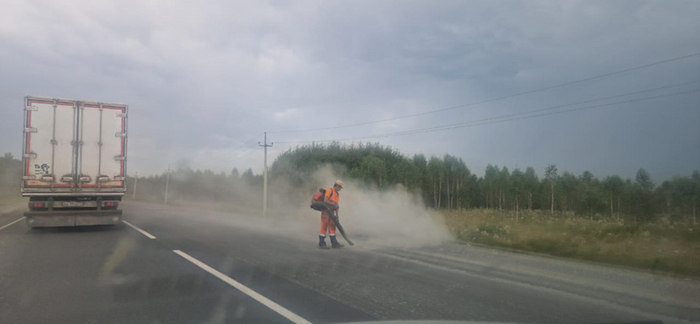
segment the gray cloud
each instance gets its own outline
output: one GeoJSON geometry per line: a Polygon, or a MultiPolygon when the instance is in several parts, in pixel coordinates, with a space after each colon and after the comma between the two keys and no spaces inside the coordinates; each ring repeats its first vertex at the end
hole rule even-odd
{"type": "MultiPolygon", "coordinates": [[[[25,1],[9,3],[0,13],[0,149],[20,154],[22,96],[32,94],[130,103],[130,170],[145,173],[161,172],[169,163],[227,171],[234,167],[261,170],[261,149],[242,143],[265,131],[304,129],[355,123],[438,109],[570,81],[700,51],[697,39],[699,3],[691,1],[541,2],[502,1],[388,2],[279,2],[232,3],[227,1],[195,2],[167,5],[144,1],[65,1],[59,2],[25,1]]],[[[599,176],[615,173],[630,177],[638,167],[646,167],[656,178],[688,173],[700,167],[700,143],[698,94],[518,121],[438,132],[380,139],[406,153],[451,154],[462,156],[477,173],[488,163],[541,169],[548,163],[557,163],[561,169],[579,173],[588,168],[599,176]]],[[[354,137],[426,127],[483,118],[624,93],[698,79],[700,59],[694,58],[571,86],[447,112],[353,128],[303,133],[270,134],[271,141],[283,142],[354,137]]],[[[274,146],[272,156],[289,148],[291,144],[274,146]]]]}

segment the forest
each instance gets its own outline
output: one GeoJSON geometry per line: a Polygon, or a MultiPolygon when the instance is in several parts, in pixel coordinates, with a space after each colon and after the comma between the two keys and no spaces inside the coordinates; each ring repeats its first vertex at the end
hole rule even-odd
{"type": "MultiPolygon", "coordinates": [[[[320,167],[331,165],[339,176],[387,191],[399,185],[422,197],[425,207],[444,210],[486,209],[512,212],[517,219],[524,210],[537,210],[553,214],[566,214],[581,217],[622,221],[649,222],[664,217],[672,221],[696,223],[700,205],[700,171],[696,170],[687,176],[679,176],[656,183],[646,169],[637,169],[634,179],[625,179],[614,174],[600,179],[587,170],[579,175],[560,170],[558,165],[549,165],[541,171],[531,167],[510,169],[506,166],[488,165],[483,175],[473,174],[462,158],[448,154],[441,157],[421,155],[405,156],[394,148],[375,143],[344,144],[343,143],[301,145],[279,155],[269,168],[270,183],[287,183],[282,189],[278,186],[270,190],[287,190],[291,188],[309,188],[318,184],[310,183],[311,175],[320,167]]],[[[198,201],[225,201],[243,204],[259,203],[263,177],[249,169],[242,172],[233,167],[230,173],[217,173],[207,170],[178,169],[171,172],[168,180],[166,173],[138,178],[138,191],[153,198],[162,197],[167,179],[171,198],[198,201]]],[[[18,193],[21,175],[21,162],[8,152],[0,158],[0,194],[18,193]]],[[[135,184],[134,178],[129,178],[130,192],[135,184]]]]}
{"type": "Polygon", "coordinates": [[[678,176],[657,184],[645,169],[637,169],[634,179],[624,179],[616,174],[600,179],[587,170],[579,175],[559,170],[558,166],[552,164],[539,171],[531,167],[510,169],[506,166],[488,165],[483,176],[472,173],[462,158],[451,155],[427,157],[421,154],[409,157],[390,147],[372,143],[347,145],[332,143],[328,145],[313,144],[294,148],[280,155],[270,167],[270,176],[288,178],[300,185],[304,176],[324,164],[342,165],[349,177],[384,188],[391,188],[399,184],[410,190],[421,194],[427,207],[438,209],[471,209],[475,208],[513,211],[517,217],[522,210],[539,210],[571,214],[585,217],[644,222],[656,220],[659,216],[666,216],[675,221],[685,221],[695,223],[700,203],[700,171],[694,170],[690,176],[678,176]]]}

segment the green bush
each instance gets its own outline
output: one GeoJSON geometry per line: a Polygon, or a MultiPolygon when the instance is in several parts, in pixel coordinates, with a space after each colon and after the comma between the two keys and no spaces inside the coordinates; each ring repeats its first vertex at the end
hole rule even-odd
{"type": "Polygon", "coordinates": [[[478,231],[481,235],[486,236],[503,236],[507,234],[507,231],[505,227],[499,224],[482,224],[478,226],[478,231]]]}

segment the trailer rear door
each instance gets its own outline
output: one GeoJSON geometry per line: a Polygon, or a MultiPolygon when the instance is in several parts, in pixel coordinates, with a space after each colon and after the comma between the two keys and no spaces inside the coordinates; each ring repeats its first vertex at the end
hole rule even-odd
{"type": "Polygon", "coordinates": [[[25,169],[22,189],[25,195],[38,194],[122,194],[125,190],[127,109],[126,105],[63,99],[58,99],[35,97],[25,97],[25,116],[24,157],[25,169]]]}
{"type": "Polygon", "coordinates": [[[125,116],[126,112],[124,107],[111,106],[107,104],[92,104],[80,103],[79,128],[80,148],[78,156],[78,182],[82,188],[119,188],[123,186],[125,154],[125,116]]]}
{"type": "Polygon", "coordinates": [[[28,98],[26,103],[25,126],[25,150],[24,154],[25,166],[24,188],[70,188],[73,183],[74,170],[73,168],[75,160],[73,146],[75,139],[76,109],[73,102],[33,99],[28,98]]]}

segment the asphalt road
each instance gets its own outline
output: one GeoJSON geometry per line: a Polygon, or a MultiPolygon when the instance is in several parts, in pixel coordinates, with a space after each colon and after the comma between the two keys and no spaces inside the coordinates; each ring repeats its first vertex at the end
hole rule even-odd
{"type": "Polygon", "coordinates": [[[207,211],[185,210],[138,203],[124,203],[124,224],[103,228],[74,228],[31,230],[22,221],[6,226],[21,218],[21,210],[0,210],[0,323],[314,323],[396,320],[449,320],[528,323],[607,323],[652,320],[661,320],[665,323],[700,323],[700,281],[551,258],[512,253],[453,243],[430,246],[406,248],[364,244],[373,240],[355,232],[355,246],[337,250],[321,250],[316,247],[316,227],[309,222],[276,221],[207,211]]]}

